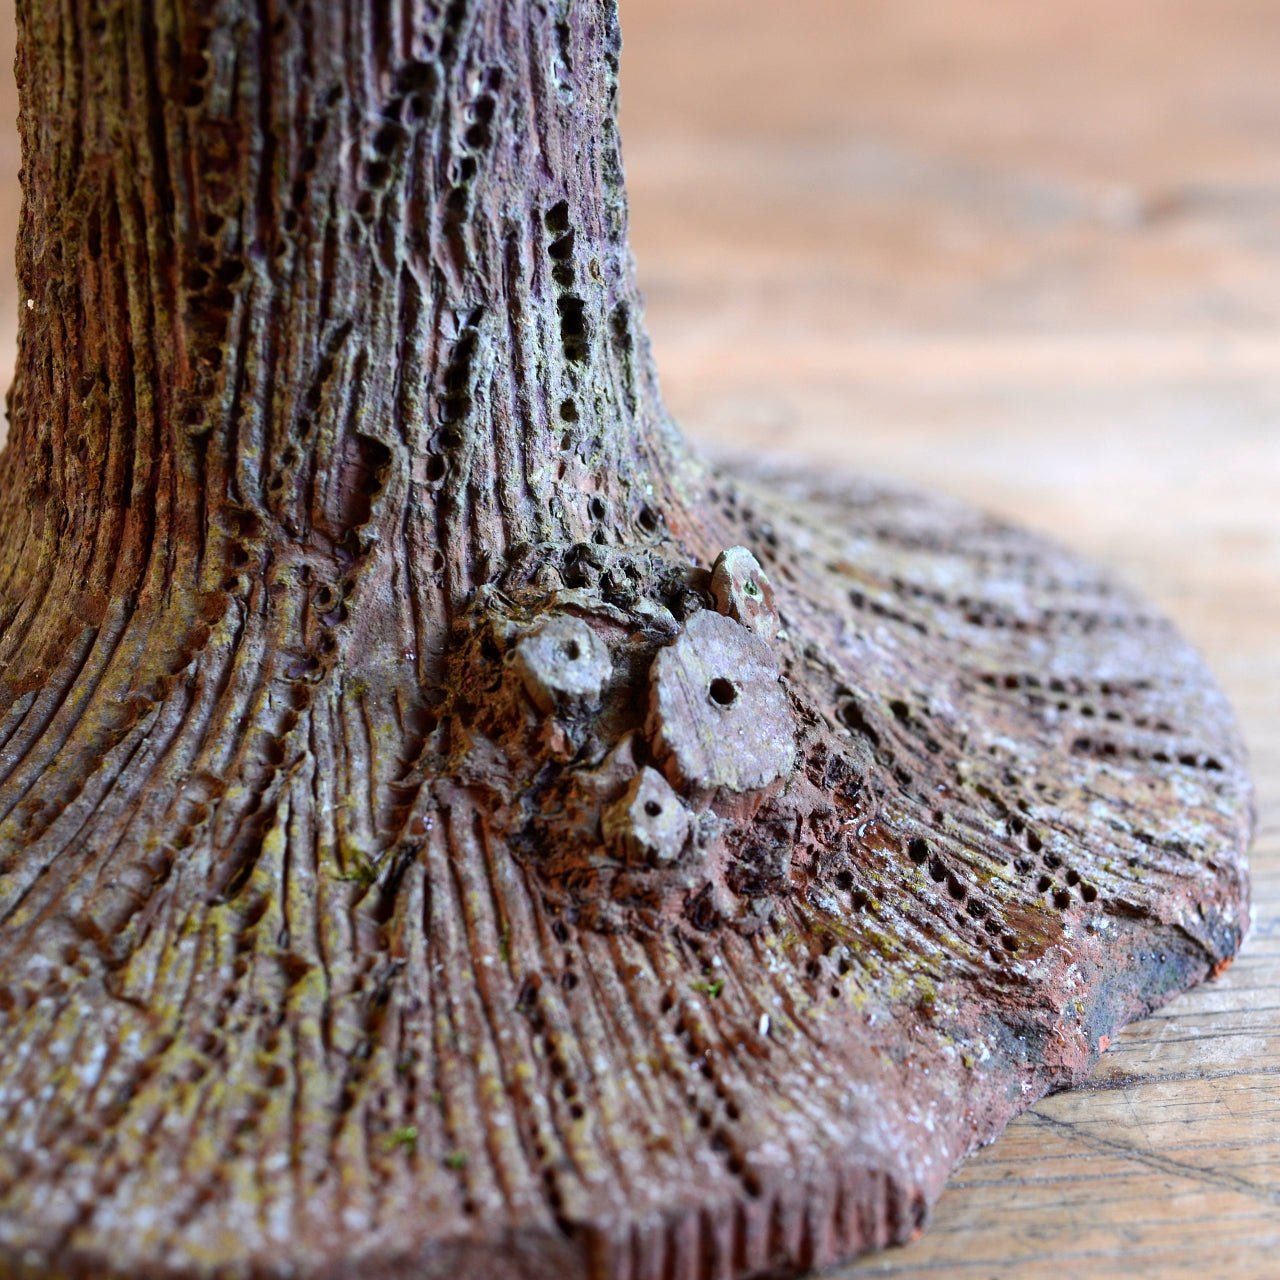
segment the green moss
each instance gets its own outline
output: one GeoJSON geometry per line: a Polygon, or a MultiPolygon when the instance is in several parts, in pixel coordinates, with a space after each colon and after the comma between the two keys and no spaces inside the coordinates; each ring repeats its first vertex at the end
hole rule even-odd
{"type": "Polygon", "coordinates": [[[416,1152],[418,1133],[416,1126],[405,1126],[395,1131],[386,1138],[385,1148],[388,1152],[403,1150],[410,1154],[416,1152]]]}

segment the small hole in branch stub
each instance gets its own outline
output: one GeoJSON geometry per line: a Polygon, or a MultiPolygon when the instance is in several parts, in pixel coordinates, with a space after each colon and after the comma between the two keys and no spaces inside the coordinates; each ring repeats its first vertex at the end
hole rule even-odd
{"type": "Polygon", "coordinates": [[[738,691],[732,682],[725,678],[716,678],[710,683],[709,694],[712,701],[717,705],[723,707],[729,707],[737,700],[738,691]]]}
{"type": "Polygon", "coordinates": [[[651,800],[645,803],[645,811],[648,816],[656,818],[662,813],[662,805],[657,801],[651,800]]]}
{"type": "Polygon", "coordinates": [[[562,652],[567,661],[577,661],[581,656],[581,649],[578,641],[570,639],[562,647],[562,652]]]}

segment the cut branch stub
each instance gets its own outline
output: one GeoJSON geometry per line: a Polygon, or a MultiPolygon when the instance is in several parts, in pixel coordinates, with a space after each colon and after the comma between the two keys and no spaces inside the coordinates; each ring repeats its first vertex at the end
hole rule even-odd
{"type": "Polygon", "coordinates": [[[517,642],[511,661],[521,676],[526,691],[539,709],[548,714],[567,703],[578,703],[589,706],[597,702],[612,665],[608,648],[585,621],[566,615],[549,618],[517,642]]]}
{"type": "Polygon", "coordinates": [[[632,780],[624,794],[604,812],[602,820],[603,837],[609,845],[619,850],[625,859],[638,864],[659,867],[677,862],[690,834],[692,815],[662,775],[647,766],[632,780]]]}
{"type": "Polygon", "coordinates": [[[718,611],[748,627],[767,643],[771,643],[777,635],[779,623],[772,585],[758,560],[747,548],[739,546],[726,549],[718,556],[712,570],[711,589],[718,611]]]}
{"type": "Polygon", "coordinates": [[[780,682],[777,664],[767,645],[745,625],[706,610],[689,620],[681,636],[654,659],[648,727],[652,746],[674,786],[704,792],[722,789],[732,792],[758,791],[785,777],[793,764],[795,733],[790,706],[780,682]]]}

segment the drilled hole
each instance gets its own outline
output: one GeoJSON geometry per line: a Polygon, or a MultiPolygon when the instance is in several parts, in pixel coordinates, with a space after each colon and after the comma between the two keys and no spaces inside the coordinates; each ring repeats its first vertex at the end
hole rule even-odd
{"type": "Polygon", "coordinates": [[[660,802],[653,800],[648,800],[644,806],[646,815],[656,818],[662,814],[662,806],[660,802]]]}
{"type": "Polygon", "coordinates": [[[738,697],[738,691],[735,685],[728,679],[721,677],[713,680],[710,684],[708,692],[712,702],[719,706],[727,708],[733,705],[738,697]]]}

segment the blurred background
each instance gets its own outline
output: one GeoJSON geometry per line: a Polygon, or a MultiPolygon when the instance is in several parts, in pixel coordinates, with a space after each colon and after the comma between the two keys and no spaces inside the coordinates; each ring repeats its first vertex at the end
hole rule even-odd
{"type": "MultiPolygon", "coordinates": [[[[742,448],[786,450],[948,490],[1039,527],[1106,562],[1159,602],[1202,647],[1240,712],[1259,782],[1260,834],[1254,858],[1258,923],[1251,943],[1228,977],[1126,1033],[1103,1059],[1087,1093],[1046,1100],[957,1173],[927,1236],[908,1250],[865,1263],[856,1274],[952,1274],[1042,1276],[1273,1275],[1280,1234],[1280,734],[1280,2],[1266,0],[623,0],[623,133],[636,256],[667,402],[693,436],[742,448]]],[[[0,383],[10,381],[18,302],[9,269],[18,206],[11,0],[0,0],[0,383]]]]}

